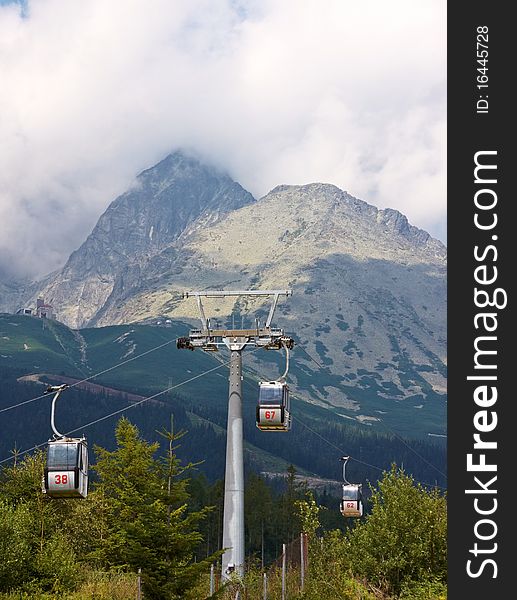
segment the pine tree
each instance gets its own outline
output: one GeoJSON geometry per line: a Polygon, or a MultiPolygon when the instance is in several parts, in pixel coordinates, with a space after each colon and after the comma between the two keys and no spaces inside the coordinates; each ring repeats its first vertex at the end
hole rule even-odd
{"type": "Polygon", "coordinates": [[[206,515],[207,509],[195,512],[187,512],[187,479],[176,479],[183,470],[175,456],[172,443],[182,435],[169,434],[170,450],[165,461],[154,457],[159,447],[158,443],[151,444],[140,438],[138,429],[124,418],[119,421],[116,430],[117,449],[112,452],[99,448],[95,449],[98,459],[94,468],[100,478],[95,493],[103,495],[107,513],[107,531],[105,539],[101,540],[97,555],[107,566],[124,568],[136,572],[141,569],[146,598],[157,600],[183,597],[187,590],[194,586],[198,577],[218,556],[213,555],[200,562],[193,562],[195,548],[203,539],[198,530],[199,521],[206,515]]]}
{"type": "Polygon", "coordinates": [[[275,515],[273,508],[273,501],[270,489],[262,478],[255,474],[251,474],[248,479],[245,491],[245,513],[246,535],[246,542],[248,554],[256,553],[260,558],[261,564],[264,565],[265,560],[269,557],[265,547],[267,540],[274,533],[275,521],[274,523],[275,515]]]}
{"type": "Polygon", "coordinates": [[[435,489],[430,491],[418,484],[402,470],[393,465],[379,482],[371,497],[372,509],[366,520],[358,524],[351,532],[349,538],[351,563],[355,573],[364,576],[376,585],[387,584],[391,592],[399,593],[404,583],[411,581],[438,580],[444,582],[447,574],[447,511],[446,498],[435,489]]]}
{"type": "Polygon", "coordinates": [[[296,509],[295,502],[303,498],[305,493],[306,489],[304,484],[299,484],[296,479],[296,468],[291,464],[287,469],[287,476],[285,482],[285,490],[278,500],[278,510],[281,520],[279,527],[279,532],[282,538],[279,542],[289,544],[299,535],[301,528],[296,509]]]}
{"type": "Polygon", "coordinates": [[[42,493],[41,484],[45,459],[43,452],[39,451],[32,455],[28,455],[21,461],[17,461],[15,465],[4,468],[0,474],[0,592],[18,588],[37,597],[44,592],[53,592],[57,594],[74,587],[78,576],[75,547],[70,539],[68,526],[72,509],[69,503],[52,500],[42,493]]]}

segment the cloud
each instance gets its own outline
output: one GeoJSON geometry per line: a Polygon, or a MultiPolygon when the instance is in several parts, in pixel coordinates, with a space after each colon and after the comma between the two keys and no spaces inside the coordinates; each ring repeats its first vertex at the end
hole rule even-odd
{"type": "Polygon", "coordinates": [[[89,0],[34,0],[27,2],[22,16],[18,4],[0,5],[0,266],[18,275],[39,276],[61,266],[85,238],[106,206],[129,186],[137,174],[177,147],[189,147],[225,169],[258,198],[280,183],[330,182],[377,206],[397,208],[414,224],[445,240],[446,1],[350,0],[240,0],[89,0]]]}

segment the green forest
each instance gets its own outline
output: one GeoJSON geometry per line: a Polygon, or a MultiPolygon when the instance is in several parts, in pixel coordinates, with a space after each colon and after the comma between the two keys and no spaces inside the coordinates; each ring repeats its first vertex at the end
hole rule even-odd
{"type": "MultiPolygon", "coordinates": [[[[294,423],[288,435],[260,432],[255,425],[256,395],[244,397],[243,412],[245,451],[245,473],[285,473],[290,464],[294,465],[300,475],[310,475],[335,481],[335,493],[339,494],[341,476],[340,455],[356,457],[347,468],[352,479],[364,484],[378,479],[383,470],[387,470],[394,461],[423,485],[446,487],[447,458],[445,443],[439,440],[404,439],[387,429],[383,433],[355,423],[328,421],[328,411],[314,407],[310,414],[304,412],[305,403],[293,403],[294,423]]],[[[107,415],[122,409],[149,442],[162,441],[157,432],[174,415],[175,429],[189,431],[177,449],[180,460],[200,463],[198,468],[211,483],[224,477],[224,468],[226,437],[227,401],[199,404],[186,395],[170,393],[137,406],[123,396],[111,396],[106,393],[96,393],[76,387],[66,390],[59,399],[56,420],[59,431],[78,430],[77,435],[85,435],[89,441],[112,450],[115,442],[113,434],[115,419],[102,420],[107,415]]],[[[0,460],[9,456],[14,447],[22,451],[46,442],[52,432],[50,426],[51,397],[41,397],[45,386],[16,380],[24,371],[0,369],[0,409],[16,406],[14,410],[2,412],[3,434],[0,438],[0,460]]]]}
{"type": "MultiPolygon", "coordinates": [[[[140,404],[128,393],[70,387],[60,398],[56,417],[58,430],[86,436],[90,447],[89,493],[87,499],[52,499],[42,493],[41,484],[49,435],[51,395],[44,395],[45,383],[53,383],[51,374],[38,383],[20,379],[28,372],[22,364],[0,370],[0,408],[4,433],[0,440],[0,599],[181,599],[200,600],[211,597],[227,600],[300,599],[441,599],[446,597],[446,449],[442,439],[402,438],[386,426],[384,431],[344,420],[329,420],[328,411],[293,399],[294,423],[289,435],[260,432],[255,425],[256,385],[245,377],[244,418],[245,520],[246,569],[244,579],[221,583],[221,560],[227,403],[210,397],[210,385],[205,383],[208,401],[199,402],[189,394],[172,391],[140,404]],[[349,480],[362,484],[366,511],[361,519],[344,519],[339,510],[343,455],[352,456],[346,472],[349,480]],[[308,564],[302,569],[300,561],[300,535],[308,541],[308,564]],[[284,546],[287,570],[282,584],[282,558],[284,546]]],[[[149,395],[149,389],[130,389],[136,394],[149,395]]]]}
{"type": "MultiPolygon", "coordinates": [[[[4,461],[0,477],[0,599],[30,598],[75,600],[98,599],[199,600],[210,597],[210,567],[219,576],[223,484],[220,479],[210,482],[195,464],[178,459],[178,451],[192,434],[162,427],[157,433],[162,443],[145,439],[135,424],[123,416],[117,423],[113,449],[94,445],[89,492],[87,499],[55,500],[42,493],[41,484],[46,455],[43,449],[4,461]]],[[[258,474],[248,473],[245,492],[246,553],[247,560],[245,577],[221,584],[218,577],[212,598],[262,599],[267,580],[267,599],[282,599],[279,560],[284,544],[291,549],[304,532],[308,541],[308,563],[302,586],[299,564],[290,559],[284,586],[285,599],[442,599],[446,597],[446,499],[439,489],[423,486],[394,463],[373,483],[362,519],[344,519],[339,512],[339,500],[326,494],[318,495],[297,479],[295,466],[287,466],[284,479],[274,484],[258,474]]]]}

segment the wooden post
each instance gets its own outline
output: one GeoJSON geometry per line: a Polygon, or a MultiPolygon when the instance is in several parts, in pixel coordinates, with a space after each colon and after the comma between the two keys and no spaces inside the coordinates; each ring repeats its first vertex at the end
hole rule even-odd
{"type": "Polygon", "coordinates": [[[264,571],[263,576],[263,600],[267,600],[267,575],[264,571]]]}
{"type": "Polygon", "coordinates": [[[214,578],[214,564],[211,564],[210,571],[210,596],[212,596],[213,595],[215,591],[214,578]]]}
{"type": "Polygon", "coordinates": [[[304,532],[300,533],[300,558],[301,562],[300,563],[301,591],[303,592],[304,588],[305,570],[305,562],[304,541],[305,543],[304,532]]]}
{"type": "Polygon", "coordinates": [[[141,592],[141,568],[138,569],[137,588],[137,600],[141,600],[142,597],[141,592]]]}
{"type": "Polygon", "coordinates": [[[286,545],[285,542],[282,546],[282,594],[281,596],[282,600],[286,600],[286,545]]]}

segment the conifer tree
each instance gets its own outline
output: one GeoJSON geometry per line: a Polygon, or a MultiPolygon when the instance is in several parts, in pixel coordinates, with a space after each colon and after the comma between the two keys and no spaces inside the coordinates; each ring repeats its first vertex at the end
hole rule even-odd
{"type": "Polygon", "coordinates": [[[445,581],[447,572],[447,511],[446,498],[435,489],[428,491],[393,464],[391,470],[385,473],[371,497],[372,509],[368,517],[351,531],[349,537],[351,564],[353,571],[358,575],[365,577],[377,585],[387,584],[390,591],[398,594],[405,582],[431,580],[445,581]]]}
{"type": "Polygon", "coordinates": [[[6,467],[0,472],[0,592],[15,589],[30,593],[32,597],[38,597],[44,592],[61,593],[75,585],[77,574],[77,563],[73,545],[70,541],[68,527],[71,508],[68,503],[53,501],[42,493],[41,485],[45,458],[43,452],[39,451],[32,455],[28,455],[12,466],[6,467]]]}
{"type": "Polygon", "coordinates": [[[246,535],[246,543],[248,554],[256,553],[260,558],[262,564],[269,557],[265,547],[267,541],[274,533],[274,529],[276,525],[275,518],[275,513],[273,509],[273,501],[270,489],[262,478],[255,474],[250,474],[246,483],[245,496],[245,513],[246,535]]]}
{"type": "MultiPolygon", "coordinates": [[[[193,562],[195,548],[203,540],[198,528],[199,521],[205,516],[207,509],[195,512],[187,512],[187,502],[186,479],[176,479],[183,470],[173,451],[169,452],[165,461],[154,458],[160,444],[151,444],[140,438],[138,429],[124,418],[119,421],[116,430],[117,449],[111,452],[101,448],[95,448],[98,458],[95,467],[99,480],[95,493],[103,495],[107,511],[107,536],[99,543],[98,556],[108,566],[126,568],[136,573],[141,568],[145,595],[151,600],[158,600],[184,597],[187,590],[194,586],[199,575],[217,558],[215,554],[202,561],[193,562]]],[[[170,432],[171,443],[180,437],[170,432]]]]}

